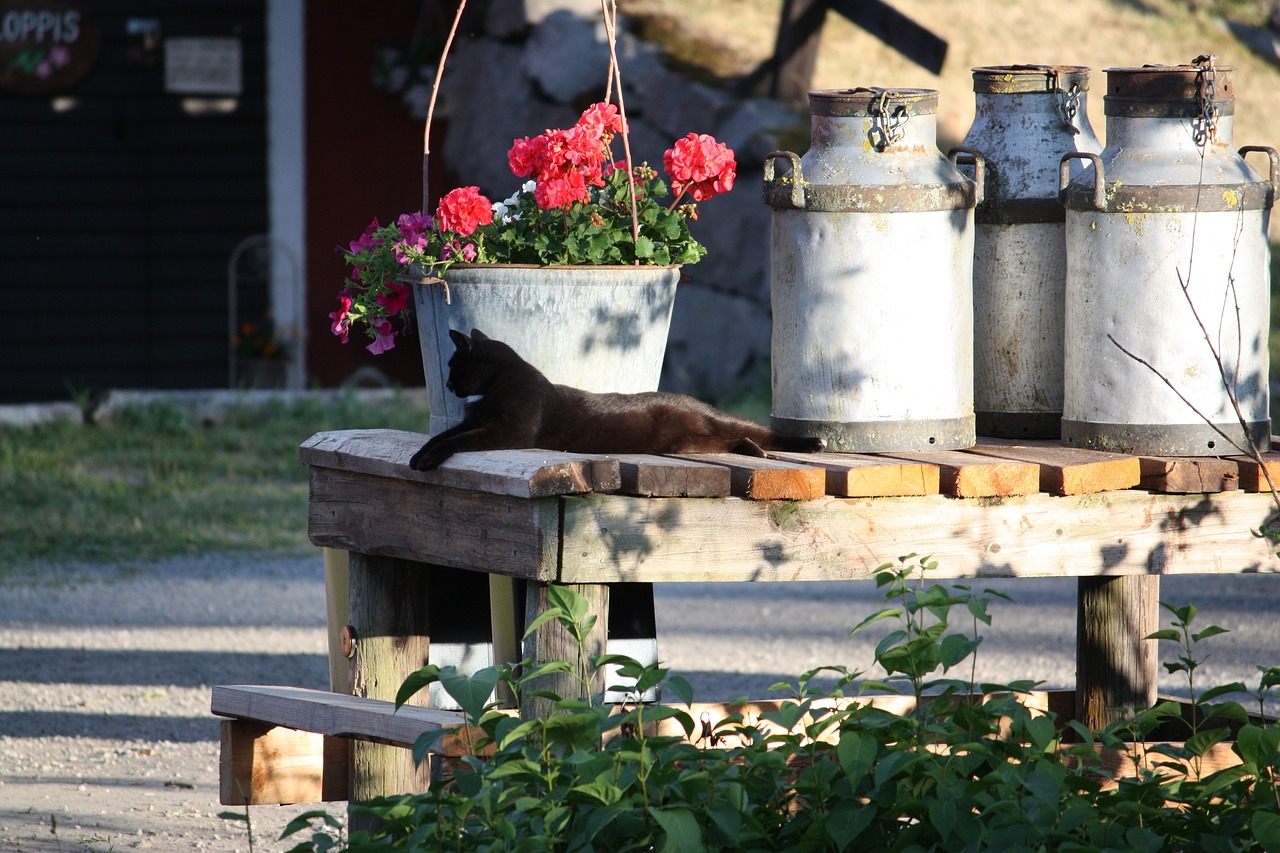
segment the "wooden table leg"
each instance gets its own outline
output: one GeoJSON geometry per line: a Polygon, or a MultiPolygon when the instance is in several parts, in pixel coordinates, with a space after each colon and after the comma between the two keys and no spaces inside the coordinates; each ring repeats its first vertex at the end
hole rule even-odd
{"type": "MultiPolygon", "coordinates": [[[[371,556],[352,552],[349,563],[349,593],[350,619],[356,633],[355,655],[352,659],[351,682],[353,695],[392,701],[404,679],[427,663],[430,641],[428,601],[429,573],[426,565],[396,558],[371,556]]],[[[353,745],[350,778],[349,803],[360,803],[382,795],[426,792],[431,776],[427,764],[415,767],[410,751],[399,747],[356,740],[353,745]]],[[[348,824],[351,830],[374,828],[366,816],[351,815],[348,824]]],[[[425,707],[428,703],[425,691],[410,701],[425,707]]]]}
{"type": "MultiPolygon", "coordinates": [[[[549,690],[564,698],[584,698],[602,693],[606,685],[603,670],[593,672],[591,661],[606,652],[608,631],[609,587],[604,584],[562,584],[585,597],[588,604],[588,613],[597,616],[596,622],[588,634],[581,655],[574,637],[556,620],[549,620],[524,640],[524,656],[536,666],[553,661],[567,661],[576,665],[573,673],[545,675],[535,685],[525,690],[549,690]]],[[[526,625],[531,624],[548,606],[548,584],[529,581],[526,594],[526,625]]],[[[521,714],[526,719],[549,716],[554,704],[552,700],[527,696],[522,703],[521,714]]]]}
{"type": "Polygon", "coordinates": [[[1134,707],[1147,708],[1156,704],[1158,673],[1157,642],[1143,638],[1159,629],[1159,575],[1127,575],[1112,577],[1083,577],[1078,579],[1076,719],[1091,728],[1101,729],[1114,720],[1130,716],[1134,707]]]}

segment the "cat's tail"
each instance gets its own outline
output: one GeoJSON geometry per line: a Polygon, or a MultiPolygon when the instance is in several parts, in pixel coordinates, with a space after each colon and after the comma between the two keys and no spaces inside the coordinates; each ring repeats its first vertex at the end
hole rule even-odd
{"type": "Polygon", "coordinates": [[[820,437],[788,435],[770,431],[760,444],[745,437],[734,452],[760,456],[764,455],[763,450],[807,453],[820,452],[826,449],[826,441],[820,437]]]}

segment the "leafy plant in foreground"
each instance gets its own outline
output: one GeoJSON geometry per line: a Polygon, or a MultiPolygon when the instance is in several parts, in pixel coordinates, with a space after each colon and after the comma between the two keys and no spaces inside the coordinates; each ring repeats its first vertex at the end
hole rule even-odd
{"type": "MultiPolygon", "coordinates": [[[[1239,704],[1222,698],[1241,684],[1196,693],[1194,674],[1203,659],[1200,645],[1223,629],[1194,630],[1195,608],[1165,606],[1174,617],[1171,628],[1151,636],[1180,646],[1170,671],[1186,673],[1194,701],[1184,743],[1152,743],[1159,726],[1183,719],[1181,706],[1165,702],[1097,732],[1031,709],[1027,700],[1034,683],[982,684],[953,676],[981,645],[978,623],[990,624],[988,593],[927,583],[920,576],[931,563],[913,556],[881,567],[876,578],[889,606],[864,619],[854,631],[889,620],[897,623],[876,648],[877,680],[839,666],[806,671],[794,684],[777,684],[789,697],[756,718],[739,713],[717,721],[696,713],[688,683],[659,667],[605,654],[594,665],[619,664],[621,676],[637,679],[636,696],[662,679],[680,705],[603,705],[600,698],[556,699],[552,716],[524,721],[489,701],[501,683],[519,700],[548,672],[574,672],[571,663],[490,668],[469,677],[430,665],[407,679],[397,700],[402,703],[425,685],[435,684],[458,700],[467,723],[455,734],[471,747],[449,780],[438,781],[423,795],[387,797],[356,808],[381,820],[380,828],[339,842],[332,819],[320,812],[298,818],[285,834],[313,833],[295,851],[452,850],[856,850],[860,851],[987,850],[1280,850],[1280,801],[1277,794],[1280,728],[1250,720],[1239,704]],[[1205,774],[1205,757],[1233,732],[1239,765],[1205,774]],[[1099,756],[1117,750],[1135,769],[1129,774],[1109,772],[1099,756]],[[866,694],[894,694],[910,708],[903,714],[866,694]],[[834,688],[816,687],[819,675],[836,675],[834,688]]],[[[581,639],[590,627],[585,602],[569,589],[557,589],[547,616],[581,639]]],[[[1261,703],[1280,682],[1280,669],[1264,669],[1256,696],[1261,703]]],[[[414,758],[424,759],[438,733],[418,741],[414,758]]]]}

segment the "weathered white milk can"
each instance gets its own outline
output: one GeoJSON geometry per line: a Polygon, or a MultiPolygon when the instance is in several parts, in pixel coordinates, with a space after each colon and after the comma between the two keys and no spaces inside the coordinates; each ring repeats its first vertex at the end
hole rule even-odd
{"type": "Polygon", "coordinates": [[[775,151],[765,161],[764,199],[772,209],[771,259],[773,428],[783,433],[822,435],[831,450],[850,452],[964,448],[974,444],[972,289],[973,211],[982,181],[969,181],[936,147],[937,92],[933,89],[855,89],[810,92],[811,144],[805,156],[775,151]]]}
{"type": "Polygon", "coordinates": [[[1234,101],[1230,67],[1217,67],[1205,56],[1194,65],[1107,69],[1106,146],[1100,155],[1066,154],[1060,173],[1066,207],[1067,271],[1062,441],[1070,445],[1123,452],[1168,455],[1230,455],[1250,442],[1264,450],[1270,441],[1268,379],[1269,283],[1268,223],[1279,163],[1275,149],[1261,147],[1232,148],[1234,101]],[[1254,151],[1268,155],[1268,176],[1260,176],[1243,158],[1254,151]],[[1070,160],[1084,158],[1091,164],[1080,178],[1067,182],[1070,160]]]}
{"type": "MultiPolygon", "coordinates": [[[[1073,151],[1097,152],[1102,149],[1086,115],[1089,69],[1076,66],[1023,65],[973,68],[975,119],[961,147],[982,152],[987,165],[984,201],[977,209],[973,276],[974,298],[974,405],[978,435],[1025,438],[1059,438],[1062,409],[1064,300],[1066,273],[1064,210],[1059,198],[1059,164],[1062,154],[1073,151]]],[[[1072,166],[1077,174],[1084,168],[1079,161],[1072,166]]]]}

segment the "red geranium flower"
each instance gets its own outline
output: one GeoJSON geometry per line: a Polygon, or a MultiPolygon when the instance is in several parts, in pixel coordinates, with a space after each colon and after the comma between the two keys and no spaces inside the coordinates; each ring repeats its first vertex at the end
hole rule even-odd
{"type": "Polygon", "coordinates": [[[677,141],[674,147],[664,152],[664,167],[672,182],[673,191],[677,198],[687,191],[696,202],[704,201],[718,194],[731,190],[736,176],[736,162],[732,151],[709,135],[689,133],[686,137],[677,141]]]}
{"type": "Polygon", "coordinates": [[[436,216],[442,229],[455,232],[460,236],[469,236],[481,225],[486,225],[492,222],[492,203],[480,193],[477,186],[455,188],[440,200],[436,216]]]}

